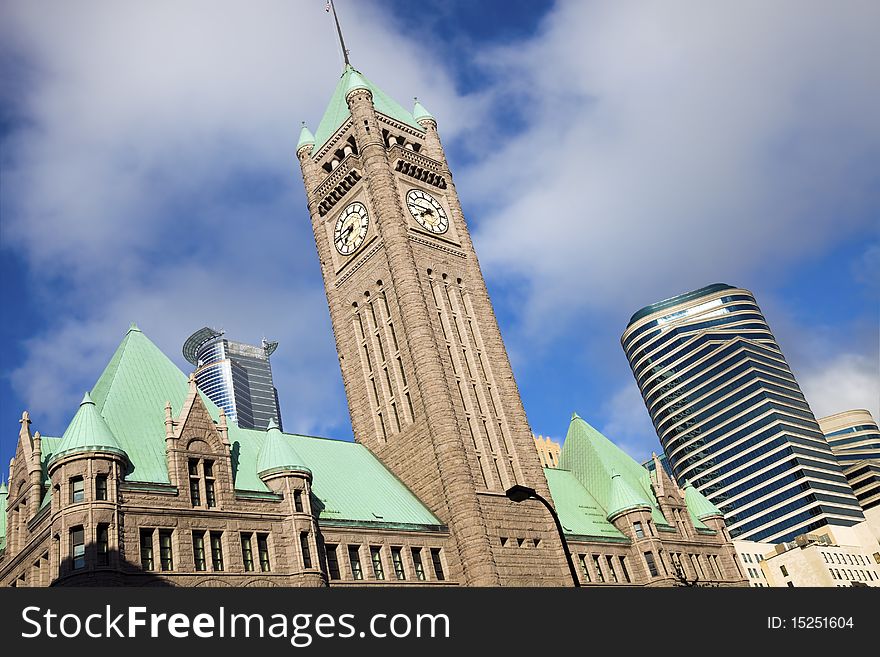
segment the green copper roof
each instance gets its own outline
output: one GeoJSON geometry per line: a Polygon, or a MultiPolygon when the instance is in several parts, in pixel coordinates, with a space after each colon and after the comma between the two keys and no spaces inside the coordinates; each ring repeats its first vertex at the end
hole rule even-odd
{"type": "Polygon", "coordinates": [[[546,468],[544,470],[556,510],[566,535],[605,539],[613,541],[628,542],[628,538],[606,519],[606,513],[572,473],[566,470],[546,468]]]}
{"type": "Polygon", "coordinates": [[[346,66],[315,133],[314,140],[318,148],[325,144],[336,131],[350,116],[350,111],[346,102],[346,94],[356,88],[368,88],[372,93],[374,106],[376,111],[421,131],[424,131],[411,114],[360,73],[350,66],[346,66]]]}
{"type": "Polygon", "coordinates": [[[415,101],[414,108],[412,113],[413,117],[417,122],[424,119],[436,120],[434,116],[428,112],[420,102],[416,98],[415,101]]]}
{"type": "Polygon", "coordinates": [[[689,511],[692,517],[700,520],[714,516],[723,516],[723,513],[707,498],[703,495],[688,481],[685,485],[684,490],[686,503],[689,511]]]}
{"type": "Polygon", "coordinates": [[[618,515],[622,513],[630,510],[639,508],[650,509],[651,505],[642,494],[638,493],[619,473],[614,472],[611,477],[611,486],[609,500],[607,507],[607,518],[611,520],[618,515]]]}
{"type": "Polygon", "coordinates": [[[715,283],[693,291],[678,295],[650,305],[646,306],[633,314],[627,326],[631,325],[640,319],[654,313],[677,305],[683,303],[727,289],[737,289],[727,284],[715,283]]]}
{"type": "Polygon", "coordinates": [[[8,490],[4,481],[0,485],[0,549],[5,548],[6,538],[6,522],[7,504],[8,490]]]}
{"type": "Polygon", "coordinates": [[[88,393],[86,393],[76,414],[62,436],[59,444],[53,448],[52,461],[71,454],[98,451],[109,451],[125,456],[125,452],[108,426],[98,411],[94,402],[88,393]]]}
{"type": "Polygon", "coordinates": [[[296,149],[298,152],[303,146],[310,145],[315,145],[315,138],[304,122],[303,122],[296,149]]]}
{"type": "MultiPolygon", "coordinates": [[[[312,491],[317,501],[320,520],[353,523],[383,524],[406,527],[436,528],[442,524],[420,501],[363,446],[355,443],[281,433],[276,427],[272,432],[244,429],[231,422],[228,427],[228,437],[231,445],[236,491],[270,492],[259,476],[261,452],[265,463],[271,461],[285,465],[305,465],[313,474],[312,491]],[[273,442],[263,451],[266,441],[273,442]]],[[[133,468],[126,477],[129,482],[168,483],[165,449],[165,403],[170,400],[173,416],[178,416],[189,391],[188,378],[136,326],[128,331],[92,391],[92,397],[104,420],[128,455],[133,468]]],[[[219,408],[200,392],[201,399],[214,421],[219,419],[219,408]]],[[[43,439],[44,454],[50,454],[57,444],[57,439],[43,439]]]]}
{"type": "Polygon", "coordinates": [[[263,445],[258,454],[256,465],[256,472],[261,476],[284,471],[311,472],[294,448],[291,442],[284,437],[278,426],[273,419],[269,423],[263,445]]]}

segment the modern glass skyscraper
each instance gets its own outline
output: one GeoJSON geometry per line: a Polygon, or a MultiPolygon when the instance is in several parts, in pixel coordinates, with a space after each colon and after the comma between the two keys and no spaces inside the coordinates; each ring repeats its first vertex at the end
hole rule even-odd
{"type": "Polygon", "coordinates": [[[681,485],[688,481],[724,512],[730,534],[743,540],[781,542],[826,525],[850,526],[864,519],[863,513],[751,292],[724,284],[714,284],[646,307],[634,314],[620,339],[666,456],[670,470],[681,485]]]}
{"type": "Polygon", "coordinates": [[[282,423],[276,390],[274,386],[269,358],[279,343],[263,340],[259,347],[224,339],[224,332],[205,327],[190,335],[183,347],[183,356],[196,367],[195,374],[197,385],[214,403],[223,408],[228,418],[243,428],[267,429],[270,420],[274,419],[280,428],[282,423]]]}
{"type": "Polygon", "coordinates": [[[817,420],[833,452],[837,458],[861,506],[865,510],[880,505],[880,428],[869,411],[862,409],[846,411],[817,420]]]}

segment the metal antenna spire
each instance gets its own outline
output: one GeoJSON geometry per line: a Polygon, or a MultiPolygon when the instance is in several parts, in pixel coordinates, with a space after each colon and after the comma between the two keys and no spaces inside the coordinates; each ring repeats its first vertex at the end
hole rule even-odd
{"type": "Polygon", "coordinates": [[[326,8],[332,12],[334,19],[343,55],[345,65],[350,67],[349,52],[345,47],[345,43],[333,0],[328,0],[326,8]]]}

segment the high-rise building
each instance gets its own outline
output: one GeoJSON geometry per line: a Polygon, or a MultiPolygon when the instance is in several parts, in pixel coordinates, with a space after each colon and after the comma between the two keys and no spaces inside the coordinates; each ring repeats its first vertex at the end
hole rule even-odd
{"type": "Polygon", "coordinates": [[[715,284],[645,307],[634,314],[620,340],[662,445],[670,470],[681,485],[689,481],[723,511],[732,536],[746,540],[779,543],[826,525],[849,526],[864,520],[863,513],[751,292],[723,284],[715,284]]]}
{"type": "Polygon", "coordinates": [[[280,428],[282,423],[276,388],[274,386],[269,358],[279,344],[265,340],[258,346],[232,341],[223,337],[224,332],[205,327],[191,335],[183,345],[183,356],[196,367],[195,376],[198,387],[203,392],[226,413],[227,418],[243,428],[266,429],[273,419],[280,428]]]}
{"type": "Polygon", "coordinates": [[[880,505],[880,428],[869,411],[862,409],[846,411],[818,419],[819,424],[833,452],[837,458],[863,510],[867,510],[880,505]]]}

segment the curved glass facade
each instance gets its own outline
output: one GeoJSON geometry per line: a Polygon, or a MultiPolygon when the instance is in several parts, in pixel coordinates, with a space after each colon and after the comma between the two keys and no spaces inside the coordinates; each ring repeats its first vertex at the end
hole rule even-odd
{"type": "Polygon", "coordinates": [[[828,524],[849,526],[864,519],[858,501],[785,360],[751,292],[718,283],[650,306],[636,313],[620,340],[662,445],[668,468],[682,486],[688,480],[724,512],[730,535],[744,540],[781,542],[828,524]]]}
{"type": "Polygon", "coordinates": [[[184,348],[184,354],[189,359],[194,359],[197,367],[195,375],[197,385],[214,403],[223,408],[229,420],[235,422],[242,428],[266,429],[273,418],[281,428],[282,421],[275,388],[273,382],[269,356],[274,350],[278,343],[266,343],[256,346],[235,342],[222,338],[222,332],[203,330],[194,334],[193,338],[203,335],[207,339],[199,344],[193,344],[193,339],[189,339],[184,348]]]}
{"type": "Polygon", "coordinates": [[[861,506],[865,510],[880,505],[880,428],[870,413],[865,410],[851,410],[817,420],[824,434],[861,506]]]}

